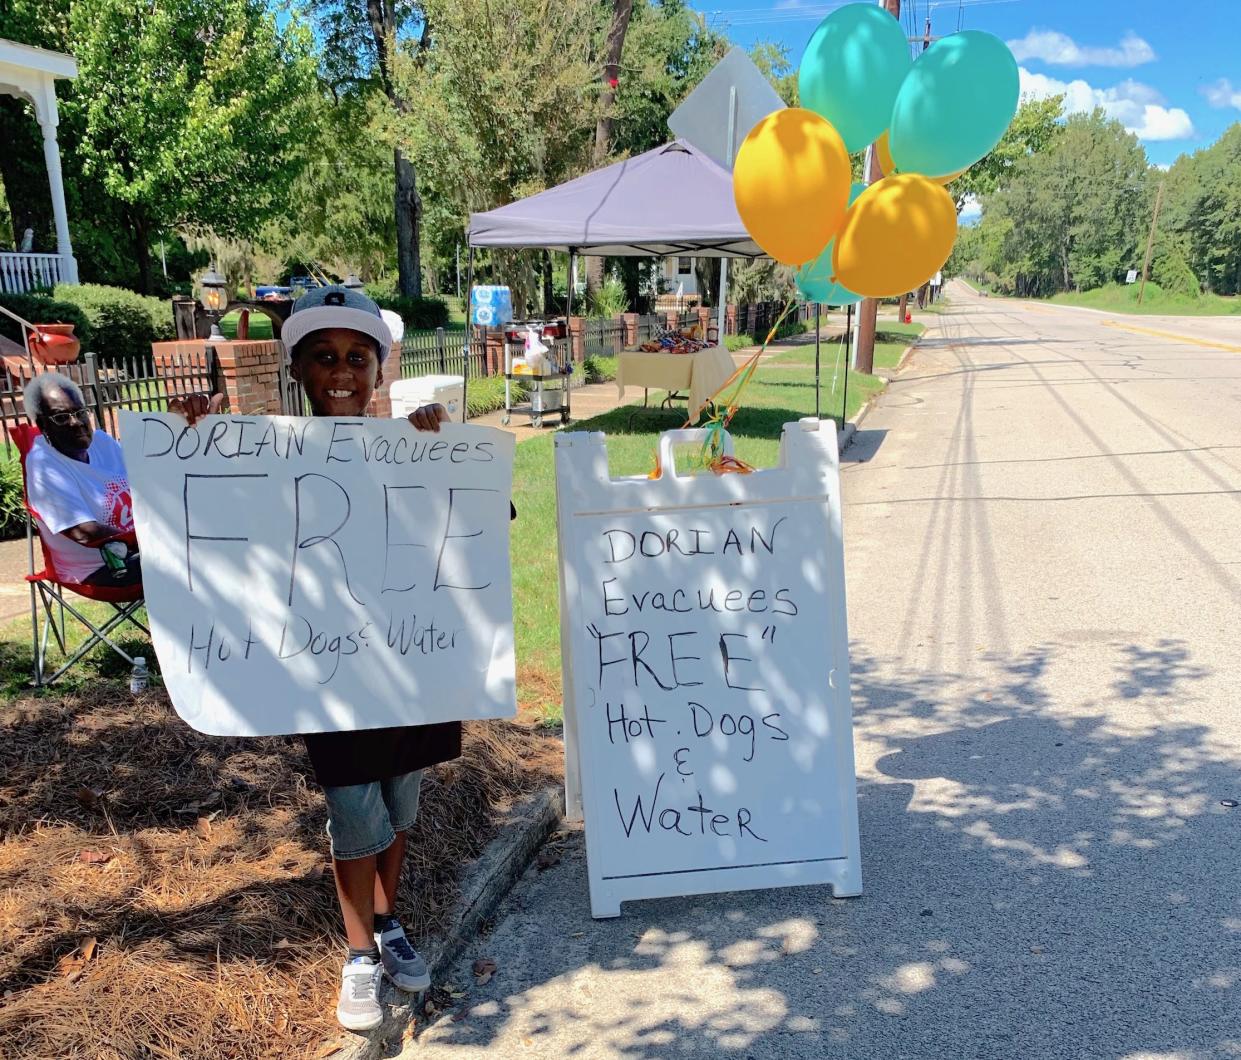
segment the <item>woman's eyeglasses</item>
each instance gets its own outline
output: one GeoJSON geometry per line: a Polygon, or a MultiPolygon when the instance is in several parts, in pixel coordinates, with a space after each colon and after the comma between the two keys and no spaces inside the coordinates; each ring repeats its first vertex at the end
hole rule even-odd
{"type": "Polygon", "coordinates": [[[89,424],[91,412],[85,408],[76,410],[47,414],[48,421],[58,427],[66,427],[76,424],[89,424]]]}

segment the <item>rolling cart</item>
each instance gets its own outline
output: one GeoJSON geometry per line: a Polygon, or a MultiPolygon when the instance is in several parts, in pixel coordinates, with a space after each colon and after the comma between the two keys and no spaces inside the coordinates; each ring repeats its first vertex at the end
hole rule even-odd
{"type": "Polygon", "coordinates": [[[542,428],[544,415],[559,412],[561,425],[570,424],[570,370],[540,375],[505,373],[505,409],[501,419],[502,425],[509,426],[513,415],[529,414],[532,427],[542,428]],[[512,385],[516,381],[530,386],[529,401],[516,404],[512,402],[512,385]]]}
{"type": "Polygon", "coordinates": [[[500,423],[508,427],[514,414],[530,416],[531,426],[542,428],[545,415],[559,413],[562,426],[570,423],[570,382],[572,371],[568,343],[562,341],[568,330],[562,322],[514,321],[506,328],[504,353],[505,365],[505,404],[500,423]],[[534,327],[551,349],[552,357],[543,361],[544,371],[536,373],[514,373],[514,360],[524,349],[525,332],[534,327]],[[528,400],[514,404],[513,397],[513,383],[521,383],[529,388],[528,400]]]}

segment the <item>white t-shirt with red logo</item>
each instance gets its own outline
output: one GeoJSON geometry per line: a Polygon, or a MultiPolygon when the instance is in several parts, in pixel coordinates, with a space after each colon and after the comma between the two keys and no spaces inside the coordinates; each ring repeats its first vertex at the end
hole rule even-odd
{"type": "Polygon", "coordinates": [[[80,583],[105,564],[99,548],[86,547],[63,535],[64,530],[88,522],[95,522],[126,531],[133,531],[132,500],[120,445],[104,431],[95,430],[87,452],[89,462],[74,461],[54,448],[41,436],[36,439],[26,459],[26,480],[28,501],[36,514],[40,535],[50,551],[58,580],[80,583]]]}

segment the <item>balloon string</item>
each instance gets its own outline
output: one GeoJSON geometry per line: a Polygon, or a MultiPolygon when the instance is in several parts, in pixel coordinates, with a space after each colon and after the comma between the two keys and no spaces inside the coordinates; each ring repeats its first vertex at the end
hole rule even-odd
{"type": "MultiPolygon", "coordinates": [[[[760,360],[797,301],[791,297],[770,328],[759,349],[729,376],[727,380],[689,414],[681,429],[690,428],[704,411],[710,410],[708,417],[702,426],[707,433],[699,453],[699,465],[717,474],[730,473],[750,474],[754,468],[738,458],[724,453],[723,435],[739,408],[741,395],[755,374],[760,360]],[[737,387],[722,409],[716,399],[735,382],[737,387]]],[[[657,449],[653,469],[648,477],[655,479],[663,475],[657,449]]]]}

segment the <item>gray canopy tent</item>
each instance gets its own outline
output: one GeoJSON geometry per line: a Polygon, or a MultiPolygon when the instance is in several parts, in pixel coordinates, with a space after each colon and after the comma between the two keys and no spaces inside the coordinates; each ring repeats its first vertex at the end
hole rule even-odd
{"type": "Polygon", "coordinates": [[[579,252],[597,256],[676,256],[754,259],[765,255],[747,232],[734,203],[731,174],[685,140],[676,141],[606,167],[511,204],[471,216],[468,233],[467,308],[473,285],[476,248],[543,249],[570,254],[567,316],[572,308],[574,262],[579,252]]]}

